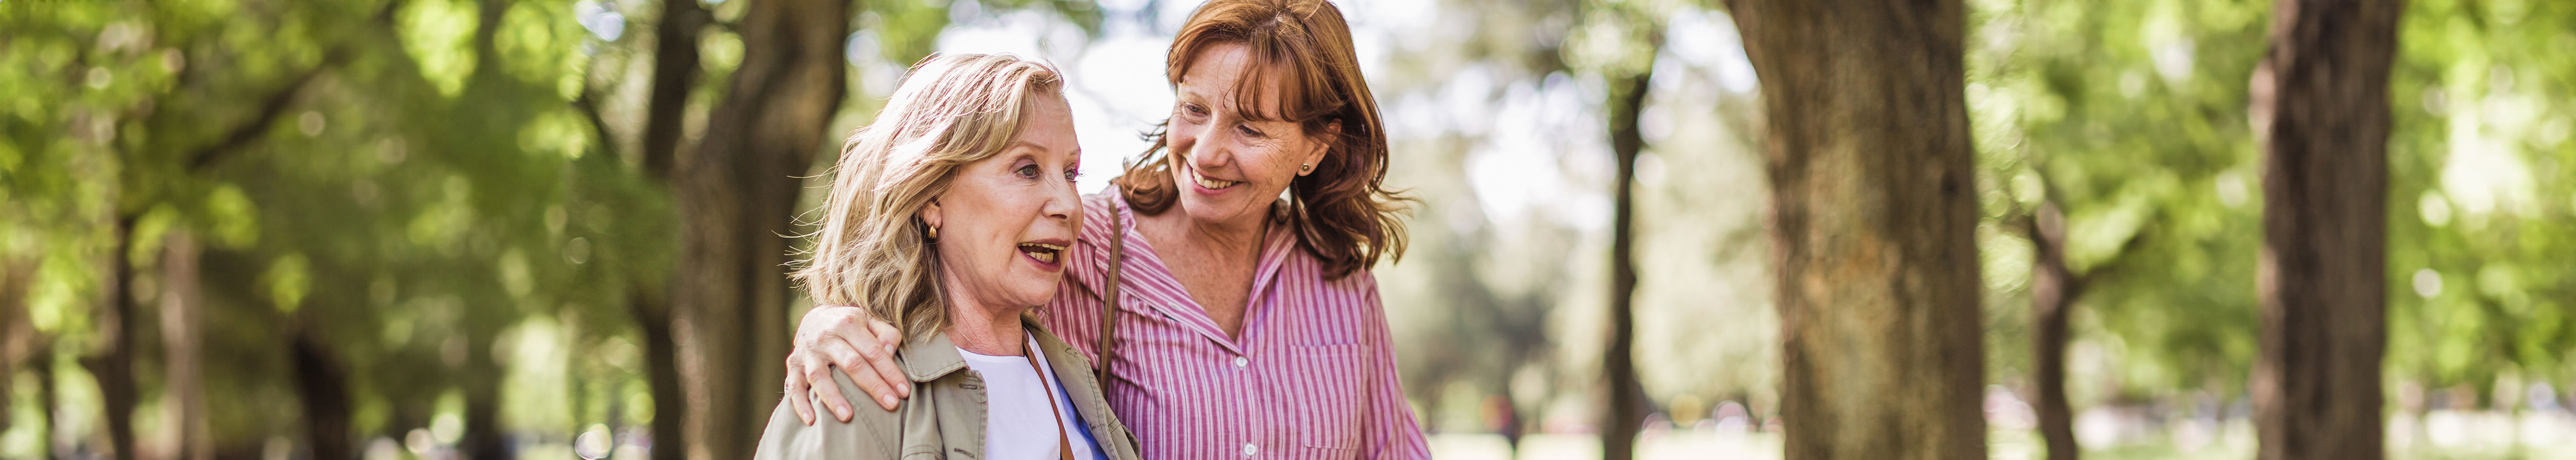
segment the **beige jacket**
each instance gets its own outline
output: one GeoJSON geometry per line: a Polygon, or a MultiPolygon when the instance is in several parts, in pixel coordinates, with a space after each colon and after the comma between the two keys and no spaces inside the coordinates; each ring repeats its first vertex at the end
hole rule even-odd
{"type": "MultiPolygon", "coordinates": [[[[818,416],[816,425],[806,425],[784,401],[775,409],[759,442],[756,458],[762,460],[819,459],[842,460],[939,458],[976,459],[983,458],[986,400],[981,375],[969,368],[945,332],[908,342],[898,351],[895,360],[915,385],[914,393],[893,412],[883,411],[870,404],[853,404],[855,414],[850,422],[839,422],[818,402],[813,409],[818,416]]],[[[1109,408],[1087,358],[1033,321],[1024,321],[1084,423],[1110,460],[1138,460],[1139,456],[1133,436],[1109,408]]],[[[864,398],[866,394],[841,372],[831,372],[842,395],[864,398]]],[[[1054,443],[1055,439],[1026,441],[1054,443]]]]}

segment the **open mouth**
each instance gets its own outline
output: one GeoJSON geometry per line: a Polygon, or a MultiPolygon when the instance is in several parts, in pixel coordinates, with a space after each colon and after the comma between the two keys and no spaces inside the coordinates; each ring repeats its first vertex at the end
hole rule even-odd
{"type": "Polygon", "coordinates": [[[1244,181],[1229,181],[1210,179],[1200,175],[1199,171],[1195,168],[1189,168],[1192,181],[1202,188],[1213,190],[1219,190],[1242,184],[1244,181]]]}
{"type": "Polygon", "coordinates": [[[1067,246],[1060,244],[1054,244],[1039,242],[1025,242],[1018,245],[1019,250],[1032,259],[1045,264],[1057,264],[1067,246]]]}

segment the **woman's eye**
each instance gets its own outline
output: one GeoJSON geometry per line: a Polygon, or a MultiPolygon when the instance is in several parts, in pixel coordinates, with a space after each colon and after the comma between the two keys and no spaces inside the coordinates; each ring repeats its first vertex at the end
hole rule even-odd
{"type": "Polygon", "coordinates": [[[1188,104],[1186,103],[1182,105],[1186,113],[1195,116],[1204,116],[1208,113],[1203,106],[1195,104],[1188,104]]]}
{"type": "Polygon", "coordinates": [[[1064,174],[1065,180],[1072,182],[1076,181],[1080,176],[1079,170],[1068,169],[1064,174]]]}
{"type": "Polygon", "coordinates": [[[1238,125],[1238,131],[1244,136],[1252,138],[1260,138],[1264,137],[1264,133],[1257,129],[1247,124],[1242,125],[1238,125]]]}
{"type": "Polygon", "coordinates": [[[1035,165],[1024,165],[1015,170],[1015,173],[1025,178],[1034,178],[1040,176],[1040,168],[1035,165]]]}

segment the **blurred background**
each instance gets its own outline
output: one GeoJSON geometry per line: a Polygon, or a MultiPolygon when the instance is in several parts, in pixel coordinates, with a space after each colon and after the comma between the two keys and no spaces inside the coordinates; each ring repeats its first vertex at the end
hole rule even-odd
{"type": "MultiPolygon", "coordinates": [[[[843,135],[868,121],[911,63],[933,52],[1012,52],[1062,67],[1086,152],[1082,190],[1100,190],[1172,103],[1162,72],[1168,38],[1199,2],[1188,0],[39,1],[0,0],[0,390],[0,457],[196,459],[741,458],[775,402],[789,328],[808,305],[787,286],[783,269],[843,135]]],[[[1689,0],[1340,0],[1395,146],[1389,182],[1422,199],[1409,220],[1411,251],[1378,267],[1408,394],[1439,458],[1598,458],[1606,391],[1638,387],[1651,405],[1636,444],[1641,458],[1779,458],[1779,319],[1771,302],[1758,76],[1723,5],[1689,0]],[[1610,139],[1623,132],[1643,141],[1633,168],[1634,376],[1606,373],[1617,161],[1610,139]]],[[[2062,301],[2071,431],[2095,458],[2251,458],[2254,447],[2247,379],[2258,347],[2255,272],[2263,202],[2246,84],[2265,47],[2271,2],[2239,0],[1969,0],[1966,55],[1984,271],[1985,413],[1994,458],[2038,457],[2030,284],[2034,270],[2065,270],[2089,287],[2062,301]],[[2063,240],[2033,242],[2034,218],[2063,223],[2063,240]]],[[[2390,87],[2386,443],[2397,458],[2576,458],[2576,143],[2576,4],[2538,0],[2413,0],[2403,16],[2390,87]]]]}

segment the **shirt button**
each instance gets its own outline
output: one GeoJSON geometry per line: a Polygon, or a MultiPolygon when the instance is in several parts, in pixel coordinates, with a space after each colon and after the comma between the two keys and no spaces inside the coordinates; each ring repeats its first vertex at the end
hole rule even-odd
{"type": "MultiPolygon", "coordinates": [[[[1232,363],[1235,367],[1242,368],[1248,366],[1248,358],[1239,356],[1233,359],[1232,363]]],[[[1251,453],[1247,452],[1247,456],[1251,453]]]]}
{"type": "Polygon", "coordinates": [[[1257,447],[1253,444],[1247,443],[1242,446],[1242,452],[1244,456],[1249,457],[1254,456],[1257,452],[1257,447]]]}

